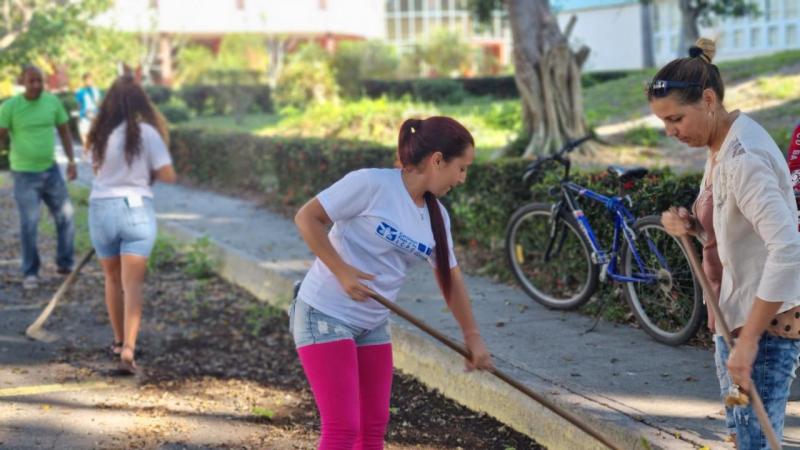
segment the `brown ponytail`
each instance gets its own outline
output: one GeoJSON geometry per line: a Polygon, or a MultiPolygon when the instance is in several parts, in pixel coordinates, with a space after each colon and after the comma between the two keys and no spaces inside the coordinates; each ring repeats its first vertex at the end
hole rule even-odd
{"type": "MultiPolygon", "coordinates": [[[[437,151],[441,152],[445,161],[462,156],[469,147],[474,147],[474,139],[465,127],[451,117],[435,116],[424,120],[416,119],[408,119],[401,125],[398,140],[398,157],[403,167],[415,166],[421,163],[423,159],[437,151]]],[[[435,244],[436,266],[440,284],[444,292],[449,292],[451,284],[450,261],[449,255],[450,251],[447,238],[447,232],[442,211],[435,195],[430,192],[425,192],[424,197],[429,212],[435,244]]]]}

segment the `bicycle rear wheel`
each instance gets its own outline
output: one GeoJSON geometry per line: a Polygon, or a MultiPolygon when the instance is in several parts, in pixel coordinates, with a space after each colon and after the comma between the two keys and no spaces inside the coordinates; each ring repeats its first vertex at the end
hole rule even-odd
{"type": "Polygon", "coordinates": [[[633,228],[636,250],[641,259],[644,271],[641,270],[627,242],[621,252],[622,272],[625,276],[644,277],[648,275],[654,276],[655,281],[651,283],[639,282],[623,283],[623,292],[638,322],[647,333],[658,341],[673,346],[681,345],[694,336],[702,322],[704,311],[702,303],[702,290],[692,271],[687,255],[680,241],[666,232],[658,216],[647,216],[636,221],[633,228]]]}
{"type": "Polygon", "coordinates": [[[576,308],[588,301],[596,289],[598,278],[598,268],[591,260],[591,248],[580,231],[575,218],[567,214],[558,215],[555,225],[555,238],[551,239],[554,224],[552,220],[551,205],[543,203],[532,203],[519,208],[510,218],[506,233],[506,254],[512,272],[522,288],[531,298],[543,305],[555,309],[569,309],[576,308]]]}

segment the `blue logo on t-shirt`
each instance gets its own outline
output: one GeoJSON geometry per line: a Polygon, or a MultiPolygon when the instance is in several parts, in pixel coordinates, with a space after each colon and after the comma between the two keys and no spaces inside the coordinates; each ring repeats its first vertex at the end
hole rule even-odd
{"type": "Polygon", "coordinates": [[[422,258],[430,257],[432,253],[432,247],[419,243],[403,233],[393,226],[385,222],[380,222],[376,229],[376,233],[387,241],[391,243],[396,247],[422,258]]]}

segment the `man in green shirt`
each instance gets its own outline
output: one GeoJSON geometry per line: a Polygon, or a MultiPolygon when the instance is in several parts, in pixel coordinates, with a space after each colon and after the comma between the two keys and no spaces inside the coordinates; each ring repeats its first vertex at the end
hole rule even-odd
{"type": "Polygon", "coordinates": [[[68,160],[67,179],[74,180],[77,174],[71,137],[68,126],[68,116],[59,99],[53,95],[44,91],[43,75],[41,70],[34,66],[26,66],[23,70],[21,79],[26,91],[0,104],[0,138],[10,135],[10,164],[14,181],[14,196],[19,210],[21,229],[23,288],[30,289],[37,288],[40,263],[37,246],[37,232],[41,202],[45,203],[53,216],[57,232],[57,253],[56,262],[59,274],[69,274],[74,262],[74,239],[73,208],[70,202],[65,181],[55,161],[55,137],[54,128],[58,130],[61,142],[68,160]]]}

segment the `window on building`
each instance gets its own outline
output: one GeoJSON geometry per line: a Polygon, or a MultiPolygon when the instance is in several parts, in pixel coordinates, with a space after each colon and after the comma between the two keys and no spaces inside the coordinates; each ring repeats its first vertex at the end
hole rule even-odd
{"type": "Polygon", "coordinates": [[[726,35],[724,31],[721,31],[718,35],[716,42],[717,48],[724,48],[725,40],[726,39],[726,35]]]}
{"type": "Polygon", "coordinates": [[[395,12],[396,8],[396,0],[386,0],[386,11],[387,13],[391,13],[395,12]]]}
{"type": "Polygon", "coordinates": [[[764,17],[767,22],[775,21],[780,19],[780,0],[765,0],[764,7],[764,17]]]}
{"type": "Polygon", "coordinates": [[[413,19],[414,23],[414,32],[416,37],[418,38],[424,35],[426,30],[425,31],[425,26],[424,19],[418,16],[413,19]]]}
{"type": "Polygon", "coordinates": [[[654,53],[657,55],[661,54],[663,50],[662,47],[663,47],[662,42],[662,38],[656,37],[658,38],[654,38],[653,43],[654,49],[654,53]]]}
{"type": "Polygon", "coordinates": [[[788,19],[797,18],[800,13],[800,1],[796,0],[784,0],[783,4],[784,6],[784,18],[788,19]]]}
{"type": "Polygon", "coordinates": [[[448,0],[440,0],[440,6],[442,11],[445,12],[449,12],[450,8],[450,4],[449,6],[450,1],[448,0]]]}
{"type": "Polygon", "coordinates": [[[757,48],[761,46],[761,29],[759,28],[752,28],[750,31],[750,47],[755,48],[757,48]]]}
{"type": "Polygon", "coordinates": [[[733,32],[733,40],[732,45],[733,47],[738,49],[743,47],[744,45],[744,30],[738,29],[733,32]]]}
{"type": "Polygon", "coordinates": [[[771,48],[779,45],[779,28],[776,26],[770,26],[767,31],[767,45],[771,48]]]}
{"type": "Polygon", "coordinates": [[[411,36],[410,32],[409,19],[403,16],[400,21],[400,34],[399,38],[403,41],[407,41],[410,40],[411,36]]]}
{"type": "Polygon", "coordinates": [[[409,0],[400,0],[400,11],[403,12],[408,12],[409,10],[409,0]]]}
{"type": "Polygon", "coordinates": [[[414,10],[417,11],[423,11],[423,0],[414,0],[414,10]]]}
{"type": "Polygon", "coordinates": [[[796,24],[788,24],[785,31],[786,33],[786,43],[787,47],[795,47],[798,43],[798,28],[796,24]]]}
{"type": "Polygon", "coordinates": [[[651,9],[652,13],[652,27],[654,32],[659,32],[661,29],[661,18],[660,9],[658,5],[654,4],[651,9]]]}
{"type": "Polygon", "coordinates": [[[387,36],[389,40],[394,40],[398,39],[398,38],[396,30],[396,24],[395,20],[392,19],[387,21],[387,36]]]}

